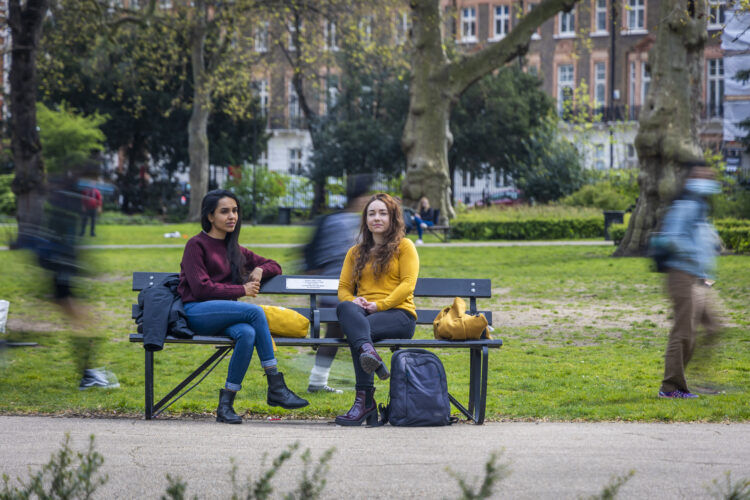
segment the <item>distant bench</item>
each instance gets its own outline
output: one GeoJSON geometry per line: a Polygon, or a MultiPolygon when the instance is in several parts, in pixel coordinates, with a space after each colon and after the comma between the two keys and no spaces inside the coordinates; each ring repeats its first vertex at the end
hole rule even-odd
{"type": "MultiPolygon", "coordinates": [[[[271,278],[261,286],[260,293],[267,294],[304,295],[309,296],[309,307],[292,308],[310,319],[310,336],[306,338],[273,337],[278,347],[293,346],[309,347],[316,349],[320,346],[349,347],[345,339],[332,339],[320,338],[321,324],[338,322],[335,308],[319,308],[317,302],[319,295],[337,295],[338,281],[337,276],[282,275],[271,278]]],[[[482,424],[485,418],[489,348],[501,348],[503,342],[499,339],[487,339],[485,331],[480,340],[457,341],[430,339],[388,339],[375,342],[375,347],[387,347],[393,351],[403,348],[451,349],[464,348],[469,350],[469,394],[468,409],[449,394],[450,402],[470,420],[477,424],[482,424]]],[[[145,350],[145,418],[149,420],[155,417],[203,380],[203,378],[180,394],[191,382],[207,370],[211,371],[234,348],[234,342],[230,337],[197,335],[191,338],[166,337],[165,344],[205,344],[215,346],[216,350],[212,355],[158,402],[154,403],[154,352],[145,350]]],[[[482,312],[492,325],[492,311],[477,311],[476,299],[491,297],[491,283],[489,279],[463,279],[419,278],[414,293],[415,297],[453,298],[457,296],[469,299],[469,313],[482,312]]],[[[140,291],[174,273],[144,272],[133,272],[132,291],[140,291]]],[[[432,324],[440,309],[417,309],[417,324],[432,324]]],[[[143,334],[134,333],[129,336],[130,342],[143,343],[143,334]]],[[[133,305],[134,319],[137,305],[133,305]]]]}

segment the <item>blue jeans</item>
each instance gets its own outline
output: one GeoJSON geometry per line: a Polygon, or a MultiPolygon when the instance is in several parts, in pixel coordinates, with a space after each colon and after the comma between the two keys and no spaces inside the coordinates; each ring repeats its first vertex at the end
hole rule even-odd
{"type": "Polygon", "coordinates": [[[434,223],[433,221],[427,221],[422,219],[417,215],[414,216],[414,220],[418,233],[418,238],[422,240],[424,229],[421,224],[424,224],[429,227],[433,227],[434,223]]]}
{"type": "Polygon", "coordinates": [[[235,342],[234,350],[230,360],[225,388],[236,392],[241,389],[241,384],[252,358],[253,348],[257,350],[262,367],[266,368],[277,364],[274,354],[271,336],[263,309],[255,304],[225,300],[200,301],[184,304],[188,325],[197,335],[214,336],[225,335],[231,337],[235,342]]]}

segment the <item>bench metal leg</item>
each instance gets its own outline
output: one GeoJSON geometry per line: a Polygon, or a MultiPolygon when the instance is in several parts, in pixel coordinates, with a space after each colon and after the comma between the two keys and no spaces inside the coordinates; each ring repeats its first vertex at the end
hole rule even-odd
{"type": "Polygon", "coordinates": [[[153,351],[144,350],[145,354],[145,419],[150,420],[153,415],[153,376],[154,364],[153,351]]]}
{"type": "MultiPolygon", "coordinates": [[[[216,360],[224,357],[228,351],[229,351],[235,347],[230,345],[231,346],[225,346],[217,347],[216,352],[211,356],[200,366],[196,369],[181,382],[157,403],[153,407],[152,412],[156,412],[152,416],[157,416],[164,409],[179,398],[173,399],[181,390],[213,364],[216,360]]],[[[152,401],[153,399],[153,389],[152,391],[152,401]]]]}
{"type": "Polygon", "coordinates": [[[479,425],[483,424],[485,419],[488,371],[488,358],[489,354],[488,347],[484,346],[480,348],[470,349],[470,367],[469,400],[468,409],[456,400],[453,396],[449,394],[449,399],[454,406],[470,420],[479,425]]]}

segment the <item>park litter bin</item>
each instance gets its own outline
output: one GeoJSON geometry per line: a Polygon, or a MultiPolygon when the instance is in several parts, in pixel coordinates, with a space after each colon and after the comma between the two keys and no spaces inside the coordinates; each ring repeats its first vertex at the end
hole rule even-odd
{"type": "Polygon", "coordinates": [[[603,211],[604,217],[604,239],[607,241],[611,241],[611,237],[609,233],[609,229],[610,225],[615,224],[623,224],[625,211],[603,211]]]}
{"type": "Polygon", "coordinates": [[[278,213],[277,224],[284,225],[290,225],[291,221],[291,213],[292,207],[278,207],[278,213]]]}

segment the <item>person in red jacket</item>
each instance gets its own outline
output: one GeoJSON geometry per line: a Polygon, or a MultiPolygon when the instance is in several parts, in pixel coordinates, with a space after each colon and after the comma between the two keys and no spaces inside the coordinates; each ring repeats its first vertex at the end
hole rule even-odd
{"type": "Polygon", "coordinates": [[[84,235],[88,219],[90,218],[91,220],[90,236],[95,237],[95,227],[96,217],[98,213],[101,213],[102,207],[102,196],[100,191],[96,187],[88,186],[82,190],[82,223],[80,232],[80,236],[84,235]]]}
{"type": "Polygon", "coordinates": [[[264,310],[258,305],[236,300],[245,296],[255,297],[259,292],[261,281],[282,273],[279,263],[255,254],[238,244],[241,222],[241,214],[238,200],[232,192],[224,190],[212,190],[202,199],[201,216],[202,232],[187,241],[182,260],[178,291],[182,299],[189,328],[199,335],[217,336],[226,335],[235,340],[235,346],[229,365],[225,388],[220,390],[216,421],[238,425],[243,420],[234,412],[233,403],[250,363],[254,349],[257,353],[268,381],[267,405],[291,409],[304,407],[310,403],[292,392],[285,384],[283,374],[278,371],[270,332],[264,310]]]}

